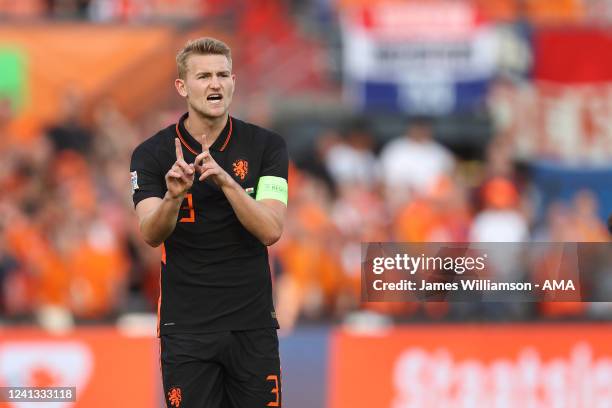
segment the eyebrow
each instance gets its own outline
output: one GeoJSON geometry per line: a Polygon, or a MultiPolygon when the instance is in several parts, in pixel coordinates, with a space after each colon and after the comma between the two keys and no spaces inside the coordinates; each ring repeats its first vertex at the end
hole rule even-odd
{"type": "MultiPolygon", "coordinates": [[[[206,74],[211,74],[214,72],[210,71],[199,71],[195,73],[196,76],[206,74]]],[[[216,73],[217,75],[222,74],[230,74],[230,70],[222,70],[220,71],[216,71],[216,73]]]]}

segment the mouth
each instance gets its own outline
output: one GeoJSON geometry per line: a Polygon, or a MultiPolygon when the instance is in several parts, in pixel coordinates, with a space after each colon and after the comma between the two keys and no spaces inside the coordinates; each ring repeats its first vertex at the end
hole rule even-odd
{"type": "Polygon", "coordinates": [[[209,95],[206,98],[208,102],[209,102],[212,104],[220,104],[223,99],[223,96],[219,93],[214,93],[209,95]]]}

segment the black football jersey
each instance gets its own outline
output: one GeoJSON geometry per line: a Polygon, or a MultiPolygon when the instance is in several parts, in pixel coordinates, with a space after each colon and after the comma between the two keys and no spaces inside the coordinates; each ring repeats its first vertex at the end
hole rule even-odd
{"type": "MultiPolygon", "coordinates": [[[[199,181],[196,173],[193,185],[183,201],[175,229],[163,244],[161,268],[158,334],[207,332],[233,330],[245,330],[278,326],[272,300],[272,286],[267,247],[242,226],[221,189],[210,180],[199,181]]],[[[278,134],[230,116],[224,129],[209,150],[214,160],[254,198],[259,178],[263,176],[288,177],[288,155],[285,142],[278,134]]],[[[162,130],[142,143],[134,150],[131,161],[131,174],[134,205],[149,197],[163,198],[166,192],[165,175],[176,161],[175,138],[180,139],[185,161],[192,164],[203,147],[185,128],[186,113],[177,123],[162,130]]]]}

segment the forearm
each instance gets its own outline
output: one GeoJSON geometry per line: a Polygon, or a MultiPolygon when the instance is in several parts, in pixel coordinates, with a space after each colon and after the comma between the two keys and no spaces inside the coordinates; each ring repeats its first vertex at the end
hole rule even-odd
{"type": "Polygon", "coordinates": [[[140,229],[144,239],[150,246],[156,247],[163,243],[167,237],[171,234],[176,226],[178,215],[182,201],[182,197],[172,198],[167,192],[165,196],[160,202],[158,206],[144,217],[140,224],[140,229]]]}
{"type": "Polygon", "coordinates": [[[242,188],[239,184],[233,180],[222,188],[223,192],[230,203],[238,219],[245,228],[265,245],[268,246],[273,244],[280,239],[283,227],[282,221],[277,218],[272,210],[249,196],[242,188]]]}

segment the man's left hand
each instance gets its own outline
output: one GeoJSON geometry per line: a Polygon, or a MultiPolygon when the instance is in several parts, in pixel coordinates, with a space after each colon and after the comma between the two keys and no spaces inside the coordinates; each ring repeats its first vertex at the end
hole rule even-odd
{"type": "Polygon", "coordinates": [[[210,177],[213,182],[220,188],[230,184],[233,180],[225,170],[218,165],[210,153],[209,149],[209,145],[205,134],[202,134],[201,139],[203,152],[196,157],[194,163],[196,171],[200,174],[199,180],[203,181],[210,177]]]}

